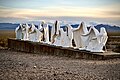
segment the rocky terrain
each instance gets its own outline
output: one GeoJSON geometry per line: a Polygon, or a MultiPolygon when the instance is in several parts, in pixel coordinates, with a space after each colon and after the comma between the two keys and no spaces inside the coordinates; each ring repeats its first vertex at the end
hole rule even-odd
{"type": "Polygon", "coordinates": [[[37,54],[28,53],[13,51],[1,48],[0,51],[0,80],[120,80],[120,59],[102,60],[93,60],[77,59],[73,59],[64,57],[48,56],[37,54]]]}

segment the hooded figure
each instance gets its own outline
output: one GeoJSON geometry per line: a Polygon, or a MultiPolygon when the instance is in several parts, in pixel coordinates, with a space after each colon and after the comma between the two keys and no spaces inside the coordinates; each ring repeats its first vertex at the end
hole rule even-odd
{"type": "Polygon", "coordinates": [[[73,29],[73,38],[75,42],[76,47],[79,48],[84,48],[84,43],[82,41],[81,35],[84,34],[88,33],[87,27],[83,24],[85,23],[83,21],[78,27],[78,28],[73,29]]]}
{"type": "Polygon", "coordinates": [[[65,33],[62,28],[61,32],[61,43],[63,47],[72,47],[72,41],[73,37],[72,26],[67,24],[65,28],[66,29],[65,33]]]}
{"type": "Polygon", "coordinates": [[[97,46],[99,42],[99,39],[97,38],[99,34],[99,32],[95,27],[91,27],[88,33],[83,35],[82,36],[83,39],[86,38],[85,43],[86,41],[86,49],[90,51],[94,50],[97,46]]]}
{"type": "Polygon", "coordinates": [[[58,35],[57,33],[57,37],[56,35],[54,44],[58,46],[67,47],[72,47],[72,38],[73,40],[72,27],[69,25],[68,24],[65,28],[65,32],[63,29],[64,28],[58,28],[59,30],[58,29],[59,33],[58,35]]]}
{"type": "Polygon", "coordinates": [[[39,40],[40,36],[40,31],[35,27],[33,23],[32,24],[29,29],[29,40],[35,42],[39,42],[40,38],[39,40]]]}
{"type": "Polygon", "coordinates": [[[106,30],[104,27],[101,27],[100,30],[100,32],[98,36],[99,40],[99,46],[97,46],[97,50],[103,52],[104,52],[103,49],[103,45],[104,47],[106,43],[108,38],[106,30]]]}
{"type": "Polygon", "coordinates": [[[38,28],[40,32],[40,42],[50,43],[49,42],[49,28],[47,23],[44,22],[46,21],[42,21],[39,27],[38,28]]]}
{"type": "Polygon", "coordinates": [[[63,30],[59,28],[58,32],[59,30],[58,34],[55,35],[57,36],[55,36],[53,45],[60,46],[62,46],[61,40],[62,34],[61,30],[63,30]]]}
{"type": "Polygon", "coordinates": [[[38,29],[40,32],[40,37],[39,35],[40,39],[39,41],[42,42],[45,40],[44,35],[44,31],[43,24],[46,22],[42,21],[38,28],[38,29]]]}
{"type": "Polygon", "coordinates": [[[69,47],[70,46],[70,42],[68,34],[68,27],[65,27],[66,31],[63,31],[63,29],[61,29],[61,43],[62,47],[69,47]]]}
{"type": "Polygon", "coordinates": [[[28,31],[29,27],[27,23],[26,24],[22,24],[21,29],[22,29],[23,39],[24,40],[29,40],[29,36],[28,31]]]}
{"type": "Polygon", "coordinates": [[[22,27],[21,29],[22,24],[20,24],[15,30],[16,35],[16,39],[23,39],[22,32],[22,27]]]}
{"type": "Polygon", "coordinates": [[[72,26],[68,24],[67,26],[68,30],[67,33],[68,31],[67,35],[68,33],[69,43],[69,47],[72,47],[73,33],[73,29],[72,26]]]}
{"type": "Polygon", "coordinates": [[[99,32],[95,27],[91,27],[88,33],[83,35],[82,34],[82,38],[86,38],[85,42],[86,40],[86,50],[93,52],[105,52],[101,49],[103,49],[103,46],[105,46],[107,39],[107,34],[105,28],[101,28],[100,34],[99,32]]]}
{"type": "Polygon", "coordinates": [[[44,33],[44,37],[45,41],[44,39],[45,43],[50,43],[49,40],[49,29],[48,24],[44,22],[43,25],[44,33]]]}
{"type": "Polygon", "coordinates": [[[52,26],[51,33],[51,43],[53,44],[55,41],[56,36],[60,35],[60,30],[59,32],[60,28],[60,25],[58,21],[55,21],[54,25],[52,26]]]}

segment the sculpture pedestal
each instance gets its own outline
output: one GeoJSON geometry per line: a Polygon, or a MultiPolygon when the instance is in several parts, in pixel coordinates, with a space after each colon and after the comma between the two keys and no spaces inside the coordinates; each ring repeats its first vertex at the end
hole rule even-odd
{"type": "Polygon", "coordinates": [[[35,53],[45,55],[50,55],[62,57],[68,57],[76,59],[86,59],[101,60],[115,58],[120,58],[120,53],[111,52],[109,51],[106,53],[107,52],[103,53],[94,53],[84,50],[75,49],[70,47],[69,48],[58,46],[51,45],[43,43],[36,42],[26,41],[14,39],[8,39],[8,48],[13,50],[27,52],[34,54],[35,53]]]}

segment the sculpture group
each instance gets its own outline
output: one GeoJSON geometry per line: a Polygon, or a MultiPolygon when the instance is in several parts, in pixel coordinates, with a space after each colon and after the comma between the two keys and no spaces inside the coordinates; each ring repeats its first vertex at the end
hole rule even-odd
{"type": "Polygon", "coordinates": [[[37,29],[34,24],[28,25],[27,23],[25,24],[21,24],[17,27],[15,31],[16,33],[16,39],[26,40],[36,42],[47,43],[51,45],[66,47],[72,47],[77,48],[81,50],[87,50],[93,52],[104,52],[103,47],[104,47],[106,43],[108,38],[106,30],[104,27],[100,28],[100,31],[97,30],[94,26],[90,27],[89,31],[88,29],[85,25],[83,21],[77,28],[73,28],[71,25],[67,24],[64,29],[60,27],[59,21],[55,21],[55,22],[51,28],[48,25],[48,24],[43,21],[38,27],[37,29]],[[73,46],[73,45],[73,40],[75,44],[75,46],[73,46]]]}

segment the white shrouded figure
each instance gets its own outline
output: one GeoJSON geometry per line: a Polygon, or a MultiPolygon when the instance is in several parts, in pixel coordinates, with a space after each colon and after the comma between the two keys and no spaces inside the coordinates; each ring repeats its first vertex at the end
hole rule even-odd
{"type": "Polygon", "coordinates": [[[22,28],[23,40],[29,40],[29,36],[28,31],[29,27],[27,23],[26,24],[22,24],[21,28],[22,28]]]}
{"type": "Polygon", "coordinates": [[[68,27],[68,31],[69,43],[69,47],[72,47],[73,33],[73,29],[72,26],[68,24],[67,27],[68,27]]]}
{"type": "Polygon", "coordinates": [[[96,48],[99,42],[98,38],[96,37],[99,35],[99,31],[94,27],[92,27],[94,26],[90,27],[90,29],[88,33],[87,34],[83,34],[82,37],[83,39],[86,38],[85,43],[86,41],[86,50],[92,51],[93,50],[96,48]]]}
{"type": "Polygon", "coordinates": [[[43,24],[46,22],[42,21],[38,27],[38,29],[40,32],[39,38],[40,37],[39,41],[42,42],[44,41],[44,31],[43,24]]]}
{"type": "Polygon", "coordinates": [[[62,46],[61,39],[61,29],[57,30],[59,31],[58,35],[57,33],[54,39],[54,41],[53,45],[60,46],[62,46]]]}
{"type": "Polygon", "coordinates": [[[86,38],[86,40],[85,40],[87,45],[86,46],[86,50],[93,52],[104,52],[103,49],[103,45],[104,47],[107,41],[107,37],[108,39],[107,34],[105,28],[101,28],[100,34],[99,32],[95,27],[91,27],[88,33],[83,35],[82,34],[82,38],[86,38]]]}
{"type": "Polygon", "coordinates": [[[32,22],[32,24],[29,29],[29,40],[35,42],[39,42],[40,40],[40,31],[36,28],[34,24],[32,22]]]}
{"type": "Polygon", "coordinates": [[[67,27],[65,32],[62,27],[61,29],[60,27],[59,32],[59,34],[56,34],[55,40],[53,44],[57,46],[68,47],[69,47],[69,40],[67,32],[67,27]]]}
{"type": "Polygon", "coordinates": [[[97,50],[103,52],[104,52],[103,49],[103,45],[104,47],[106,43],[108,38],[106,30],[104,27],[101,27],[100,30],[100,34],[99,32],[98,38],[100,39],[99,42],[99,46],[97,46],[97,50]]]}
{"type": "Polygon", "coordinates": [[[41,41],[49,44],[50,43],[49,40],[49,28],[48,24],[44,21],[42,21],[38,28],[40,32],[41,36],[40,34],[41,40],[41,41]]]}
{"type": "Polygon", "coordinates": [[[29,29],[29,40],[31,41],[35,41],[36,34],[35,31],[35,27],[33,23],[32,24],[29,29]]]}
{"type": "Polygon", "coordinates": [[[59,21],[55,21],[55,22],[52,27],[51,32],[51,43],[52,45],[55,41],[56,36],[59,36],[60,35],[60,31],[58,30],[60,30],[60,26],[59,21]]]}
{"type": "Polygon", "coordinates": [[[61,43],[62,47],[70,47],[70,42],[68,34],[68,28],[66,26],[66,31],[63,31],[63,29],[61,29],[61,43]]]}
{"type": "Polygon", "coordinates": [[[43,26],[44,30],[44,35],[45,41],[44,39],[45,43],[50,43],[49,40],[49,29],[48,24],[44,22],[43,26]]]}
{"type": "Polygon", "coordinates": [[[81,35],[84,34],[88,33],[87,27],[83,24],[85,23],[83,21],[78,27],[78,28],[73,29],[73,38],[75,42],[76,48],[84,48],[84,44],[85,45],[82,41],[81,35]]]}
{"type": "Polygon", "coordinates": [[[42,21],[39,25],[38,28],[39,30],[43,29],[43,25],[45,22],[46,21],[42,21]]]}
{"type": "Polygon", "coordinates": [[[65,42],[63,46],[68,47],[72,47],[72,43],[73,35],[73,29],[71,25],[67,24],[66,27],[66,32],[63,32],[64,34],[61,33],[61,37],[62,35],[63,37],[62,41],[63,39],[64,41],[65,42]]]}
{"type": "Polygon", "coordinates": [[[15,30],[16,35],[16,39],[22,39],[23,38],[22,33],[22,27],[21,29],[22,24],[20,24],[15,30]]]}
{"type": "Polygon", "coordinates": [[[72,27],[70,25],[66,25],[65,30],[64,32],[63,28],[58,28],[59,33],[56,35],[54,45],[58,46],[67,47],[72,47],[72,38],[73,40],[72,27]]]}

